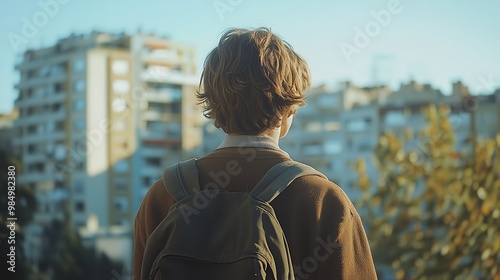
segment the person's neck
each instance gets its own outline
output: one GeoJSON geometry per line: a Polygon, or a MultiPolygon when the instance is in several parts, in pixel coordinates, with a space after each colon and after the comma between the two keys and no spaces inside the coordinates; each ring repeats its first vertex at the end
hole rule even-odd
{"type": "Polygon", "coordinates": [[[270,138],[277,144],[279,144],[280,134],[280,130],[278,129],[274,129],[263,132],[257,136],[265,136],[270,138]]]}

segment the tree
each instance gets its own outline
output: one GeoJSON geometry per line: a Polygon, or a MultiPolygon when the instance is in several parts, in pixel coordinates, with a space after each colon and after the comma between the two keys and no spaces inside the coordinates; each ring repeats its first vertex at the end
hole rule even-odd
{"type": "Polygon", "coordinates": [[[42,250],[47,257],[43,261],[41,265],[46,275],[55,280],[63,280],[67,279],[78,280],[85,280],[89,279],[104,280],[115,279],[113,272],[119,271],[123,271],[123,264],[115,262],[104,254],[97,254],[95,249],[84,246],[78,232],[71,228],[68,222],[54,221],[49,227],[45,228],[44,236],[48,239],[42,250]]]}
{"type": "Polygon", "coordinates": [[[408,151],[404,148],[405,143],[393,134],[382,135],[375,150],[380,178],[376,188],[371,188],[363,162],[359,161],[356,167],[360,175],[358,185],[363,192],[363,197],[357,202],[365,221],[375,260],[380,268],[385,265],[392,267],[398,279],[495,279],[500,279],[500,135],[495,139],[470,141],[470,152],[457,152],[454,147],[455,142],[453,129],[448,119],[450,108],[443,106],[432,106],[425,111],[429,124],[420,132],[419,139],[420,146],[418,150],[408,151]]]}

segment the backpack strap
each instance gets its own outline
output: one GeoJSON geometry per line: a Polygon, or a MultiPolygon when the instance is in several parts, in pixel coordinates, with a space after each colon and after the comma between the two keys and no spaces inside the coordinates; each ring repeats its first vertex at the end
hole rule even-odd
{"type": "Polygon", "coordinates": [[[257,184],[250,193],[256,197],[264,201],[269,202],[273,201],[292,181],[299,177],[307,175],[317,175],[328,180],[328,179],[325,175],[313,168],[305,164],[291,160],[279,163],[272,167],[257,184]]]}
{"type": "Polygon", "coordinates": [[[198,171],[196,167],[196,160],[197,159],[193,158],[188,160],[179,162],[178,164],[168,167],[164,170],[163,177],[163,181],[166,188],[169,193],[173,196],[176,201],[180,201],[180,200],[196,193],[200,191],[200,187],[198,179],[198,171]]]}

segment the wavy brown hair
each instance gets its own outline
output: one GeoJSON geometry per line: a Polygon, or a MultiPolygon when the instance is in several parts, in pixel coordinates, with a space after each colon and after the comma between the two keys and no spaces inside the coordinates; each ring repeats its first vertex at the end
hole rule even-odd
{"type": "Polygon", "coordinates": [[[227,133],[243,135],[256,135],[279,126],[282,118],[294,113],[297,107],[305,105],[304,92],[311,84],[309,68],[305,60],[298,55],[289,44],[274,34],[267,28],[258,28],[253,30],[241,29],[230,29],[223,34],[217,46],[206,57],[200,82],[200,89],[197,94],[197,99],[204,107],[204,115],[214,120],[214,125],[227,133]]]}

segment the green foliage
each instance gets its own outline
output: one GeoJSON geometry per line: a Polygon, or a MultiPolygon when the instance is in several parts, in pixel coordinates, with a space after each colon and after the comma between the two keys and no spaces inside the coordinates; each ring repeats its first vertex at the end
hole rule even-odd
{"type": "Polygon", "coordinates": [[[66,223],[55,221],[50,227],[46,228],[44,236],[48,239],[43,249],[44,253],[47,257],[43,262],[42,266],[46,275],[54,275],[51,279],[58,280],[63,280],[67,279],[76,280],[85,280],[89,279],[102,280],[109,280],[114,278],[113,271],[122,271],[124,266],[120,263],[116,263],[103,254],[97,254],[95,250],[84,246],[78,233],[70,228],[66,223]]]}
{"type": "Polygon", "coordinates": [[[460,153],[454,150],[454,131],[448,120],[449,109],[443,106],[428,108],[425,113],[428,118],[428,126],[423,129],[419,136],[419,150],[407,151],[404,147],[404,142],[392,134],[381,135],[375,154],[378,161],[380,179],[376,188],[371,188],[361,161],[357,165],[357,169],[360,174],[358,185],[363,192],[363,198],[357,202],[363,213],[375,260],[378,265],[387,265],[393,268],[398,279],[500,279],[500,138],[470,143],[470,153],[460,153]]]}

